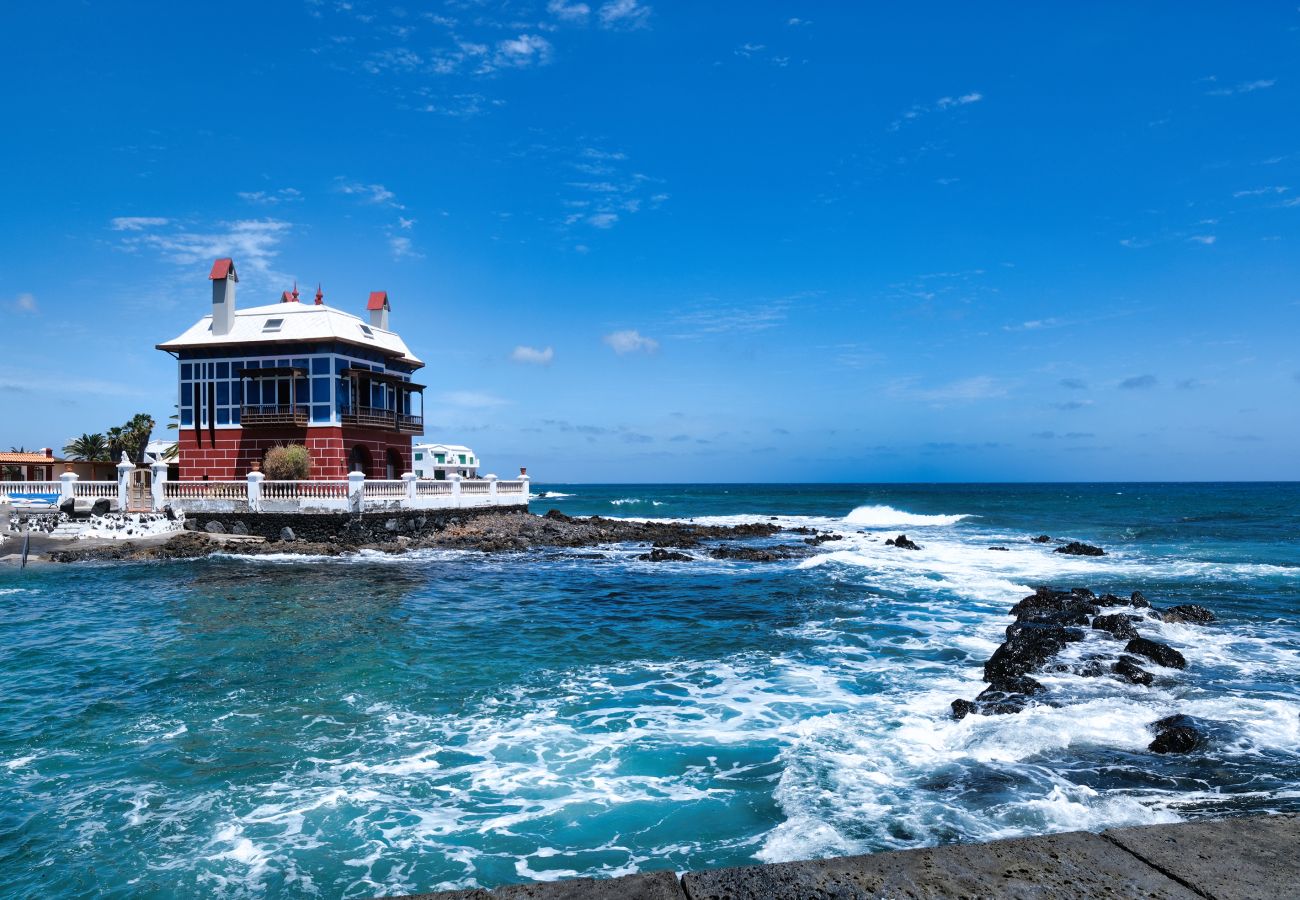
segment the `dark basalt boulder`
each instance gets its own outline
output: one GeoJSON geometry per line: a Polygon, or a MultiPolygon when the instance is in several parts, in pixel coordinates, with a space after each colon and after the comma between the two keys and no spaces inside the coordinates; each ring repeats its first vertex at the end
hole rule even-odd
{"type": "Polygon", "coordinates": [[[1053,539],[1048,535],[1044,534],[1040,534],[1040,535],[1031,539],[1035,543],[1043,544],[1050,543],[1053,539]]]}
{"type": "Polygon", "coordinates": [[[1092,624],[1093,629],[1105,632],[1118,639],[1129,640],[1140,637],[1133,623],[1139,620],[1132,616],[1124,614],[1112,614],[1097,617],[1093,619],[1092,624]]]}
{"type": "Polygon", "coordinates": [[[544,516],[544,518],[554,521],[568,522],[573,520],[569,516],[557,509],[550,509],[544,516]]]}
{"type": "Polygon", "coordinates": [[[800,545],[781,545],[765,547],[750,547],[734,545],[724,545],[710,550],[710,557],[717,559],[727,559],[756,562],[768,562],[807,557],[812,554],[808,547],[800,545]]]}
{"type": "Polygon", "coordinates": [[[91,509],[91,514],[95,516],[104,516],[109,514],[111,507],[111,501],[107,498],[98,498],[93,503],[91,509]]]}
{"type": "Polygon", "coordinates": [[[280,530],[280,540],[286,542],[292,542],[296,541],[296,535],[294,531],[291,527],[285,526],[280,530]]]}
{"type": "Polygon", "coordinates": [[[75,498],[71,497],[63,498],[58,505],[59,512],[72,517],[75,513],[75,498]]]}
{"type": "Polygon", "coordinates": [[[249,530],[247,526],[243,521],[237,520],[232,524],[231,531],[232,534],[241,536],[245,536],[249,534],[249,530]]]}
{"type": "Polygon", "coordinates": [[[207,533],[220,534],[226,533],[226,530],[224,526],[221,522],[214,520],[210,520],[205,524],[204,529],[207,533]]]}
{"type": "Polygon", "coordinates": [[[993,546],[988,548],[988,550],[993,551],[1000,551],[1009,552],[1009,548],[1000,546],[993,546]]]}
{"type": "Polygon", "coordinates": [[[1133,591],[1130,597],[1130,605],[1139,608],[1147,608],[1151,606],[1141,591],[1133,591]]]}
{"type": "Polygon", "coordinates": [[[1104,593],[1095,600],[1098,606],[1104,607],[1125,606],[1130,605],[1130,601],[1109,593],[1104,593]]]}
{"type": "MultiPolygon", "coordinates": [[[[804,540],[805,543],[814,546],[818,546],[824,543],[844,540],[842,535],[826,532],[804,540]]],[[[795,532],[799,534],[804,532],[795,532]]]]}
{"type": "Polygon", "coordinates": [[[1004,684],[1037,669],[1069,643],[1083,639],[1083,632],[1053,624],[1017,623],[1008,627],[1006,640],[993,654],[984,666],[984,680],[991,684],[1004,684]]]}
{"type": "Polygon", "coordinates": [[[1217,619],[1214,613],[1201,605],[1188,604],[1190,605],[1180,605],[1156,611],[1156,616],[1162,621],[1169,623],[1204,624],[1215,623],[1217,619]]]}
{"type": "Polygon", "coordinates": [[[1064,625],[1088,625],[1091,616],[1095,615],[1100,609],[1087,597],[1076,594],[1057,591],[1047,588],[1039,588],[1034,595],[1024,598],[1012,608],[1011,613],[1020,622],[1031,621],[1064,625]]]}
{"type": "Polygon", "coordinates": [[[1150,673],[1138,665],[1138,660],[1130,656],[1122,656],[1112,667],[1113,673],[1122,679],[1131,683],[1148,686],[1153,682],[1154,678],[1150,673]]]}
{"type": "Polygon", "coordinates": [[[971,701],[963,699],[958,699],[951,702],[951,712],[952,718],[959,720],[964,719],[968,714],[980,711],[978,706],[971,701]]]}
{"type": "Polygon", "coordinates": [[[647,554],[638,555],[637,559],[645,561],[658,562],[668,562],[691,561],[692,557],[686,554],[661,548],[654,548],[647,554]]]}
{"type": "Polygon", "coordinates": [[[1098,547],[1075,541],[1073,541],[1057,548],[1054,552],[1070,555],[1091,556],[1101,556],[1105,555],[1105,551],[1098,547]]]}
{"type": "Polygon", "coordinates": [[[1204,745],[1206,737],[1195,720],[1185,715],[1178,714],[1159,720],[1151,725],[1157,735],[1148,747],[1151,751],[1162,754],[1175,753],[1188,753],[1204,745]]]}
{"type": "Polygon", "coordinates": [[[1165,644],[1145,638],[1138,637],[1129,641],[1125,648],[1125,652],[1132,653],[1145,657],[1160,665],[1170,668],[1186,669],[1186,660],[1180,652],[1165,644]]]}
{"type": "Polygon", "coordinates": [[[899,534],[896,538],[888,539],[884,542],[888,546],[894,546],[901,549],[916,550],[922,549],[921,547],[907,538],[906,534],[899,534]]]}

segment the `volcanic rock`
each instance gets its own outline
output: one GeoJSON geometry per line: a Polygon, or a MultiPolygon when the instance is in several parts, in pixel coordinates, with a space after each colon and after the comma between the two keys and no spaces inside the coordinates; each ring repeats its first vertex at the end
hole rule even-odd
{"type": "Polygon", "coordinates": [[[1130,605],[1139,608],[1147,608],[1151,606],[1141,591],[1133,591],[1130,597],[1130,605]]]}
{"type": "Polygon", "coordinates": [[[108,498],[101,498],[95,500],[91,508],[91,514],[95,516],[103,516],[108,514],[111,508],[111,504],[108,498]]]}
{"type": "Polygon", "coordinates": [[[1124,614],[1113,614],[1109,615],[1098,616],[1092,620],[1092,629],[1103,631],[1118,639],[1132,639],[1140,637],[1133,623],[1139,620],[1132,616],[1124,614]]]}
{"type": "Polygon", "coordinates": [[[1050,543],[1053,539],[1048,535],[1044,534],[1040,534],[1040,535],[1031,539],[1035,543],[1043,544],[1050,543]]]}
{"type": "Polygon", "coordinates": [[[218,534],[223,534],[227,532],[224,526],[220,521],[212,520],[205,524],[204,529],[207,533],[218,534]]]}
{"type": "Polygon", "coordinates": [[[659,562],[682,561],[690,561],[694,558],[686,554],[670,550],[660,547],[654,547],[649,553],[640,555],[636,558],[644,561],[659,562]]]}
{"type": "Polygon", "coordinates": [[[1157,721],[1150,726],[1156,731],[1157,735],[1148,747],[1151,751],[1162,754],[1173,753],[1188,753],[1205,744],[1205,736],[1198,727],[1196,720],[1184,715],[1178,714],[1157,721]]]}
{"type": "Polygon", "coordinates": [[[1006,683],[1036,669],[1071,642],[1083,639],[1083,632],[1053,624],[1017,623],[1007,628],[1007,639],[993,654],[984,666],[984,680],[992,684],[1006,683]]]}
{"type": "Polygon", "coordinates": [[[1181,653],[1165,644],[1145,638],[1138,637],[1129,641],[1125,648],[1125,652],[1138,654],[1147,658],[1160,665],[1170,668],[1185,669],[1186,661],[1181,653]]]}
{"type": "Polygon", "coordinates": [[[1157,617],[1162,621],[1169,623],[1206,624],[1216,622],[1217,618],[1211,610],[1199,605],[1190,604],[1188,605],[1180,605],[1157,611],[1157,617]]]}
{"type": "Polygon", "coordinates": [[[907,538],[906,534],[900,534],[895,538],[886,540],[885,544],[889,546],[894,546],[901,549],[916,550],[922,549],[921,547],[907,538]]]}
{"type": "Polygon", "coordinates": [[[285,526],[280,530],[280,540],[286,542],[292,542],[296,541],[296,535],[294,531],[291,527],[285,526]]]}
{"type": "Polygon", "coordinates": [[[1112,668],[1114,674],[1131,683],[1148,686],[1152,683],[1154,679],[1151,673],[1142,668],[1137,664],[1138,660],[1130,656],[1121,656],[1112,668]]]}
{"type": "Polygon", "coordinates": [[[1091,556],[1100,556],[1105,555],[1105,551],[1098,547],[1075,541],[1073,541],[1057,548],[1054,552],[1070,555],[1091,556]]]}

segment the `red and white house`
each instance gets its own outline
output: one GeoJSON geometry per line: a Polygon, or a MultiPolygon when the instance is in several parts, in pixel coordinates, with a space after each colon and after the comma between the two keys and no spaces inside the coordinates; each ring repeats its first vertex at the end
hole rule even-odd
{"type": "Polygon", "coordinates": [[[178,360],[179,472],[180,481],[243,479],[276,444],[301,443],[312,453],[312,479],[341,479],[353,471],[374,479],[395,479],[412,470],[412,436],[423,433],[423,386],[412,381],[412,375],[424,365],[389,326],[390,305],[386,291],[371,292],[367,304],[368,320],[325,304],[319,287],[312,302],[301,302],[296,286],[276,303],[242,309],[236,308],[237,273],[232,259],[217,259],[211,269],[212,311],[179,336],[156,346],[178,360]]]}

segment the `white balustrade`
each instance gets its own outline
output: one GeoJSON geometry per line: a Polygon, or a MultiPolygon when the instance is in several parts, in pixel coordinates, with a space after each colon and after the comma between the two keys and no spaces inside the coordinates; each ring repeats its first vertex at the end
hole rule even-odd
{"type": "Polygon", "coordinates": [[[114,499],[117,495],[117,483],[110,481],[76,481],[73,490],[74,498],[97,499],[114,499]]]}
{"type": "MultiPolygon", "coordinates": [[[[7,494],[18,493],[60,494],[62,489],[62,481],[5,481],[0,483],[0,491],[7,494]]],[[[116,483],[113,488],[116,489],[116,483]]]]}
{"type": "Polygon", "coordinates": [[[346,500],[348,496],[348,482],[327,480],[297,481],[276,481],[266,480],[261,484],[261,496],[263,500],[330,499],[346,500]]]}
{"type": "Polygon", "coordinates": [[[490,488],[489,483],[485,480],[466,480],[461,482],[460,488],[462,496],[467,495],[486,495],[490,493],[490,488]]]}
{"type": "Polygon", "coordinates": [[[497,484],[497,490],[498,494],[520,494],[524,493],[524,482],[515,480],[509,481],[499,481],[497,484]]]}
{"type": "Polygon", "coordinates": [[[164,496],[165,500],[247,500],[247,481],[170,481],[165,483],[164,496]]]}
{"type": "Polygon", "coordinates": [[[406,497],[407,493],[405,482],[401,480],[375,480],[367,479],[364,484],[364,494],[365,498],[388,499],[401,499],[406,497]]]}
{"type": "Polygon", "coordinates": [[[416,492],[418,497],[429,496],[445,496],[450,497],[452,493],[452,488],[451,483],[447,481],[429,480],[422,480],[417,482],[417,490],[416,492]]]}

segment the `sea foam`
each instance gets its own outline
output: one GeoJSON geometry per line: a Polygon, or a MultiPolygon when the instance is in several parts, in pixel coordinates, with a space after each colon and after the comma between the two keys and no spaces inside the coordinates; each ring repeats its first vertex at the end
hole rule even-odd
{"type": "Polygon", "coordinates": [[[968,515],[920,514],[897,509],[887,505],[863,505],[856,508],[843,518],[843,522],[849,525],[880,528],[893,527],[904,527],[951,526],[969,517],[968,515]]]}

